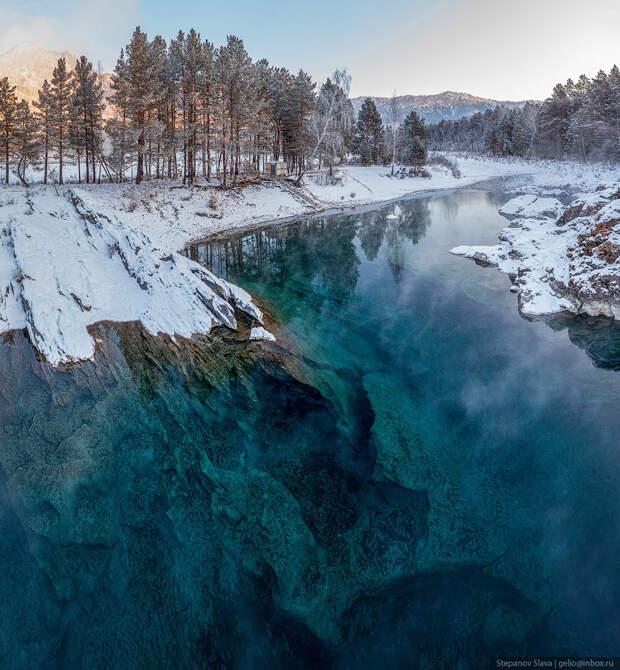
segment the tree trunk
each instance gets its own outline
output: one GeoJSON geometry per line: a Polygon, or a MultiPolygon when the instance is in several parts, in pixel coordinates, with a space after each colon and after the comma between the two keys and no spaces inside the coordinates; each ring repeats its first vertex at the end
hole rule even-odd
{"type": "Polygon", "coordinates": [[[46,128],[45,142],[44,163],[44,179],[43,183],[47,185],[48,171],[48,159],[49,147],[48,149],[49,143],[49,134],[46,128]]]}
{"type": "Polygon", "coordinates": [[[8,123],[5,132],[5,181],[7,185],[9,182],[9,140],[8,123]]]}
{"type": "Polygon", "coordinates": [[[145,145],[144,126],[144,120],[143,113],[138,115],[138,125],[140,126],[140,130],[138,138],[138,147],[137,166],[136,177],[135,184],[141,184],[143,177],[143,171],[144,149],[145,145]]]}
{"type": "Polygon", "coordinates": [[[63,183],[63,127],[61,126],[59,130],[59,184],[62,185],[63,183]]]}

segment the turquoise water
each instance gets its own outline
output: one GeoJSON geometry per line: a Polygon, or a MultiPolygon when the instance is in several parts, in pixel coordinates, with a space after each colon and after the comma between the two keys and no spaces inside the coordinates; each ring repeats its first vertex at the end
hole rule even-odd
{"type": "Polygon", "coordinates": [[[504,194],[471,190],[400,201],[400,218],[391,218],[395,204],[309,220],[190,248],[188,254],[260,296],[278,338],[277,345],[246,345],[239,336],[220,332],[215,341],[173,344],[146,336],[136,325],[98,328],[104,343],[93,362],[58,371],[38,361],[20,333],[0,344],[0,599],[0,667],[177,668],[481,668],[496,654],[620,654],[620,453],[620,328],[612,322],[561,317],[533,321],[520,318],[506,276],[447,253],[454,245],[493,242],[505,221],[496,213],[504,194]]]}

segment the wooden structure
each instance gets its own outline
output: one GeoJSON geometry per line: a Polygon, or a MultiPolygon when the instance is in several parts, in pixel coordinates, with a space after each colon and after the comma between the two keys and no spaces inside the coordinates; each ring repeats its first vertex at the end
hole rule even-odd
{"type": "Polygon", "coordinates": [[[286,176],[288,172],[287,164],[282,160],[274,161],[268,161],[265,165],[264,175],[268,177],[276,178],[286,176]]]}

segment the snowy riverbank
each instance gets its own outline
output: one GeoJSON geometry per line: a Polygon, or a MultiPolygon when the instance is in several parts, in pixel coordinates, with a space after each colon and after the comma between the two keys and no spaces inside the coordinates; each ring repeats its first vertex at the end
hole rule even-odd
{"type": "MultiPolygon", "coordinates": [[[[224,191],[202,181],[192,189],[165,180],[142,183],[139,187],[132,184],[106,184],[74,187],[93,209],[113,218],[119,218],[132,227],[145,231],[156,244],[167,250],[179,250],[191,241],[241,228],[316,212],[307,203],[269,183],[256,184],[224,191]]],[[[527,175],[529,186],[537,192],[542,188],[592,190],[600,183],[612,180],[616,170],[602,166],[550,161],[498,160],[480,157],[450,156],[457,164],[462,176],[457,179],[447,169],[436,166],[430,168],[431,178],[411,177],[390,177],[390,168],[351,166],[336,169],[334,183],[327,183],[326,175],[307,175],[301,190],[323,209],[349,208],[386,201],[425,191],[466,187],[490,179],[527,175]]]]}
{"type": "Polygon", "coordinates": [[[510,220],[510,225],[499,233],[499,244],[492,246],[463,246],[452,249],[452,253],[471,258],[480,263],[495,265],[513,281],[512,290],[518,294],[520,312],[529,315],[545,315],[564,311],[620,318],[620,179],[613,184],[588,193],[580,194],[566,206],[553,197],[538,197],[534,195],[518,195],[503,206],[499,211],[510,220]]]}
{"type": "MultiPolygon", "coordinates": [[[[218,233],[317,211],[306,201],[270,182],[223,190],[203,183],[189,189],[167,181],[122,184],[16,187],[0,186],[0,333],[25,328],[35,348],[53,364],[89,359],[96,348],[87,326],[103,321],[140,321],[149,332],[185,336],[208,332],[215,324],[236,328],[236,309],[249,315],[252,338],[271,339],[261,327],[261,314],[246,292],[216,277],[178,252],[191,241],[218,233]]],[[[321,208],[330,209],[375,203],[425,191],[463,187],[492,178],[528,175],[528,186],[531,190],[589,188],[613,177],[615,171],[597,166],[517,161],[502,161],[457,157],[461,178],[455,178],[450,171],[434,166],[430,178],[389,176],[389,167],[348,167],[338,170],[333,181],[308,175],[302,192],[321,208]]]]}
{"type": "Polygon", "coordinates": [[[246,313],[251,322],[261,323],[262,315],[245,291],[222,280],[180,254],[155,248],[147,234],[93,210],[70,188],[57,196],[51,188],[30,189],[5,188],[0,193],[2,228],[0,238],[0,333],[25,328],[33,345],[53,365],[92,358],[96,344],[87,329],[88,325],[104,321],[140,321],[151,334],[165,333],[187,337],[208,331],[215,325],[237,328],[235,309],[246,313]]]}

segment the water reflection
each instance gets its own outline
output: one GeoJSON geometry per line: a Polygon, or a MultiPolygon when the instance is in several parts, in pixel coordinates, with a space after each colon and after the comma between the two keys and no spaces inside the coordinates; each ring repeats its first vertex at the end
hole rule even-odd
{"type": "Polygon", "coordinates": [[[590,358],[595,366],[605,369],[614,370],[620,370],[620,323],[614,320],[606,318],[598,318],[583,316],[576,317],[568,315],[557,315],[548,320],[549,326],[555,330],[566,330],[571,342],[584,351],[590,358]]]}
{"type": "Polygon", "coordinates": [[[316,286],[317,290],[343,299],[355,289],[357,283],[359,259],[355,243],[358,238],[367,259],[374,260],[384,242],[388,250],[390,266],[395,277],[401,272],[404,254],[402,246],[406,240],[415,245],[424,236],[430,224],[429,199],[412,199],[392,206],[369,211],[362,217],[355,213],[339,215],[337,227],[333,225],[333,216],[317,217],[288,225],[277,225],[248,234],[210,243],[198,243],[187,248],[189,257],[202,263],[221,276],[244,276],[260,282],[272,282],[283,286],[294,277],[299,281],[316,286]],[[397,206],[399,215],[393,214],[397,206]]]}

